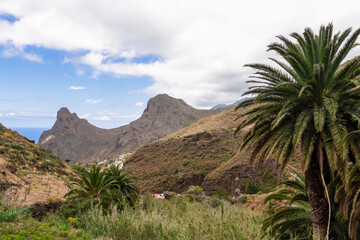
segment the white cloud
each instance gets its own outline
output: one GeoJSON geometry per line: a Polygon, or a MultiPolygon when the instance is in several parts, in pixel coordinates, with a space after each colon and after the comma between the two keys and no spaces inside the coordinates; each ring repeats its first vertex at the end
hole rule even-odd
{"type": "Polygon", "coordinates": [[[6,116],[12,117],[16,115],[17,114],[12,112],[5,115],[8,115],[6,116]]]}
{"type": "Polygon", "coordinates": [[[87,88],[83,86],[82,86],[71,86],[70,85],[69,90],[83,90],[87,88]]]}
{"type": "Polygon", "coordinates": [[[86,103],[95,104],[103,101],[101,100],[103,99],[88,99],[84,102],[86,103]]]}
{"type": "Polygon", "coordinates": [[[14,46],[7,44],[3,50],[1,54],[4,57],[14,57],[19,56],[30,61],[41,63],[43,63],[42,57],[38,55],[33,53],[26,53],[23,46],[14,46]]]}
{"type": "MultiPolygon", "coordinates": [[[[306,27],[318,28],[322,24],[333,22],[337,30],[343,30],[347,27],[357,27],[360,17],[358,8],[348,8],[352,5],[357,6],[358,2],[352,0],[343,5],[333,0],[309,1],[290,1],[280,0],[275,4],[271,1],[241,1],[231,0],[217,1],[211,0],[185,1],[138,0],[118,1],[80,0],[76,1],[66,0],[43,1],[37,0],[1,0],[0,11],[18,16],[20,20],[13,23],[0,20],[0,43],[6,44],[10,42],[15,46],[23,47],[29,45],[71,51],[70,57],[65,58],[63,62],[72,63],[77,67],[89,66],[93,69],[91,77],[96,78],[103,73],[111,73],[116,75],[151,76],[154,84],[143,91],[150,94],[166,93],[183,99],[194,106],[207,107],[217,103],[231,103],[238,99],[245,88],[244,82],[250,72],[242,67],[245,63],[263,61],[269,56],[265,51],[268,44],[276,40],[274,36],[282,34],[287,35],[293,31],[300,32],[306,27]],[[158,61],[139,63],[132,60],[149,55],[159,56],[158,61]],[[305,11],[312,18],[304,18],[305,11]],[[317,9],[322,9],[320,15],[317,9]]],[[[31,59],[36,60],[36,57],[27,56],[31,59]]]]}
{"type": "Polygon", "coordinates": [[[0,113],[0,117],[4,116],[2,115],[4,114],[0,113]]]}
{"type": "Polygon", "coordinates": [[[80,117],[80,118],[85,119],[89,118],[91,115],[89,114],[85,114],[81,116],[80,117]]]}
{"type": "Polygon", "coordinates": [[[142,102],[139,102],[135,103],[135,106],[143,106],[144,103],[142,102]]]}
{"type": "Polygon", "coordinates": [[[104,115],[104,116],[94,118],[94,120],[101,121],[110,121],[112,120],[108,117],[104,115]]]}

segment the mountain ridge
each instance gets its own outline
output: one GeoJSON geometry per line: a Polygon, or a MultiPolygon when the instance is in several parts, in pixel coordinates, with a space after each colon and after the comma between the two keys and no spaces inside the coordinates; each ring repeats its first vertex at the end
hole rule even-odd
{"type": "Polygon", "coordinates": [[[126,125],[111,129],[103,129],[90,124],[87,120],[79,118],[76,113],[72,113],[66,108],[62,108],[58,111],[56,121],[51,129],[43,132],[40,137],[39,141],[39,145],[50,149],[62,159],[71,159],[72,163],[79,162],[97,162],[104,159],[115,159],[121,154],[128,153],[147,143],[154,141],[172,133],[189,125],[199,119],[224,111],[224,109],[210,110],[199,110],[192,107],[182,100],[171,97],[166,94],[159,94],[149,100],[142,116],[126,125]]]}

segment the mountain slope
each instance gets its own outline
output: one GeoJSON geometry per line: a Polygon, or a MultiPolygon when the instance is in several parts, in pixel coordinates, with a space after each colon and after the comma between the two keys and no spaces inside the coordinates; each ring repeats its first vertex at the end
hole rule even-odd
{"type": "Polygon", "coordinates": [[[236,119],[239,113],[231,110],[199,120],[187,127],[157,141],[141,147],[132,154],[125,162],[124,168],[132,173],[139,178],[139,186],[142,191],[160,192],[169,190],[179,192],[185,191],[191,185],[199,185],[203,187],[206,193],[210,193],[220,187],[225,189],[229,193],[233,193],[235,189],[239,188],[243,189],[247,182],[262,183],[267,176],[274,180],[278,173],[277,164],[273,161],[269,161],[261,167],[256,167],[249,162],[249,154],[241,153],[239,149],[244,133],[250,129],[245,129],[235,137],[234,135],[235,128],[243,119],[236,119]]]}
{"type": "Polygon", "coordinates": [[[144,112],[140,118],[127,125],[117,128],[107,130],[95,127],[84,119],[80,119],[75,113],[70,113],[68,109],[63,108],[58,111],[57,119],[51,130],[43,132],[39,140],[39,145],[50,149],[62,159],[70,158],[73,162],[95,162],[104,159],[115,159],[121,154],[131,152],[143,145],[165,136],[185,127],[199,119],[221,112],[223,110],[197,110],[187,104],[182,100],[173,98],[165,94],[160,94],[155,97],[150,99],[144,112]]]}
{"type": "Polygon", "coordinates": [[[38,201],[45,201],[49,198],[61,198],[66,194],[69,189],[66,183],[68,176],[72,175],[70,167],[53,154],[48,150],[38,146],[31,141],[16,132],[6,128],[0,124],[0,193],[5,201],[9,201],[15,203],[31,204],[38,201]]]}

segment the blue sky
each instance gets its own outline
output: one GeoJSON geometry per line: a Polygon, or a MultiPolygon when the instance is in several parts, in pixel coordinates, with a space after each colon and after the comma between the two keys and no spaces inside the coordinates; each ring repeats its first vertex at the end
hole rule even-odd
{"type": "MultiPolygon", "coordinates": [[[[360,9],[358,1],[344,1],[340,4],[336,1],[287,1],[283,0],[271,1],[261,0],[244,2],[233,0],[216,1],[212,0],[183,1],[173,0],[110,0],[106,1],[94,0],[54,0],[50,1],[34,0],[1,0],[0,7],[0,122],[9,127],[31,127],[50,128],[55,121],[57,109],[64,106],[95,125],[104,128],[118,127],[136,119],[141,115],[149,98],[161,93],[166,93],[174,97],[183,99],[193,107],[205,109],[221,103],[229,104],[239,99],[248,86],[244,84],[251,72],[242,66],[247,63],[258,62],[268,62],[268,57],[274,57],[265,50],[269,43],[276,41],[276,35],[287,35],[293,32],[302,32],[305,27],[310,27],[317,31],[320,25],[333,22],[336,30],[342,31],[349,27],[358,28],[360,21],[360,9]]],[[[360,55],[359,48],[351,56],[360,55]]]]}
{"type": "MultiPolygon", "coordinates": [[[[53,123],[58,109],[65,106],[73,112],[77,112],[78,116],[87,118],[93,124],[106,128],[121,126],[139,117],[146,106],[146,103],[150,96],[138,90],[151,85],[152,79],[147,76],[136,77],[132,76],[125,76],[115,77],[111,74],[102,74],[96,78],[92,77],[93,72],[85,67],[78,69],[72,64],[62,62],[65,58],[75,53],[36,47],[27,47],[24,51],[38,54],[42,59],[41,63],[27,60],[20,56],[0,58],[0,79],[2,87],[0,101],[1,122],[5,125],[11,127],[50,127],[53,123]]],[[[5,51],[3,46],[0,51],[5,51]]]]}

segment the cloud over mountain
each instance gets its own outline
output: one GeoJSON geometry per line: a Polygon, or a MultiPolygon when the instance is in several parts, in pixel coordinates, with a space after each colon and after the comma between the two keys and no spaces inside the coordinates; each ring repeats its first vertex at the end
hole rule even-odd
{"type": "MultiPolygon", "coordinates": [[[[153,84],[142,91],[152,95],[164,92],[183,99],[198,107],[210,107],[220,102],[230,103],[238,99],[245,88],[244,82],[250,72],[242,67],[245,63],[257,61],[266,57],[265,53],[266,45],[275,40],[274,35],[281,34],[286,35],[293,31],[301,31],[307,26],[314,28],[332,21],[339,28],[347,27],[360,20],[357,8],[349,9],[347,4],[338,4],[334,1],[311,1],[290,2],[282,0],[277,2],[278,8],[270,1],[250,1],[246,2],[232,0],[218,1],[206,0],[194,1],[156,0],[106,1],[84,0],[73,1],[69,0],[42,1],[38,0],[2,0],[0,4],[0,12],[13,15],[16,21],[8,21],[0,18],[0,44],[7,44],[11,50],[22,49],[26,46],[36,46],[67,51],[69,53],[63,62],[74,64],[81,76],[84,72],[80,66],[90,67],[92,72],[91,77],[97,78],[100,74],[109,73],[118,76],[128,75],[133,76],[151,76],[153,84]],[[304,12],[312,18],[304,18],[304,12]],[[318,14],[318,9],[322,9],[322,14],[318,14]],[[312,8],[306,7],[311,3],[312,8]]],[[[18,52],[13,53],[32,61],[44,61],[36,53],[18,52]]]]}

